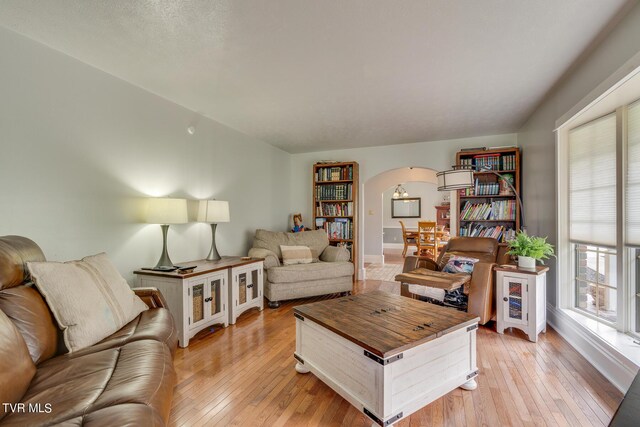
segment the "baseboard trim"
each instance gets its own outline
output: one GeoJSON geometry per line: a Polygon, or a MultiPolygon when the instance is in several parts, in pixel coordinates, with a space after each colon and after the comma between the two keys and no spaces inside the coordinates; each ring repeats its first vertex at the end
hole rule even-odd
{"type": "Polygon", "coordinates": [[[366,263],[370,263],[383,264],[384,262],[384,255],[364,255],[364,262],[366,263]]]}
{"type": "Polygon", "coordinates": [[[402,243],[383,243],[383,248],[386,249],[402,249],[404,248],[404,244],[402,243]]]}
{"type": "Polygon", "coordinates": [[[617,388],[623,393],[627,391],[638,370],[636,365],[608,343],[563,312],[563,311],[547,303],[547,322],[571,345],[582,355],[603,375],[617,388]]]}

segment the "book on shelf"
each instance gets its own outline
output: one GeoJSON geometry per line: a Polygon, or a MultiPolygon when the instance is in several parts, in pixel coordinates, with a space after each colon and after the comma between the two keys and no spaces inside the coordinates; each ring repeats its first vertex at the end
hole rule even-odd
{"type": "Polygon", "coordinates": [[[499,183],[495,182],[480,182],[476,177],[474,188],[474,194],[478,196],[487,195],[499,195],[500,187],[499,183]]]}
{"type": "Polygon", "coordinates": [[[514,200],[499,200],[485,203],[474,204],[468,201],[464,204],[460,214],[460,219],[464,221],[483,220],[497,220],[514,221],[516,217],[516,204],[514,200]]]}
{"type": "Polygon", "coordinates": [[[353,237],[353,223],[351,219],[347,218],[337,218],[333,221],[328,221],[324,218],[316,218],[316,229],[324,229],[327,233],[328,238],[331,240],[351,240],[353,237]]]}
{"type": "Polygon", "coordinates": [[[316,169],[316,182],[327,182],[336,181],[353,180],[353,165],[348,165],[346,166],[320,167],[316,169]]]}
{"type": "Polygon", "coordinates": [[[504,155],[499,153],[490,153],[488,154],[480,154],[469,157],[460,158],[459,165],[475,169],[477,172],[484,168],[496,171],[510,171],[516,169],[516,154],[508,154],[504,155]]]}
{"type": "Polygon", "coordinates": [[[344,184],[339,184],[319,185],[315,185],[316,199],[320,201],[323,200],[352,200],[352,184],[348,183],[344,184]]]}
{"type": "Polygon", "coordinates": [[[353,202],[325,202],[319,201],[318,206],[316,206],[316,216],[353,216],[353,202]]]}
{"type": "Polygon", "coordinates": [[[478,237],[487,237],[494,238],[501,242],[509,241],[515,237],[515,229],[511,227],[507,227],[502,225],[497,225],[489,226],[473,222],[459,227],[459,236],[478,237]]]}
{"type": "Polygon", "coordinates": [[[500,165],[500,154],[497,153],[493,154],[485,154],[472,156],[475,163],[475,167],[478,171],[483,168],[493,169],[491,170],[499,169],[500,165]]]}

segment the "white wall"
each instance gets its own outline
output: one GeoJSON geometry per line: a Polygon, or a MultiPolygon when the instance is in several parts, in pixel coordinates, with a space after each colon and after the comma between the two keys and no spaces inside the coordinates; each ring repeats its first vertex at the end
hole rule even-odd
{"type": "MultiPolygon", "coordinates": [[[[551,243],[557,244],[556,227],[557,213],[556,198],[555,129],[556,121],[568,111],[629,59],[640,51],[640,4],[637,3],[611,32],[583,61],[575,65],[572,69],[535,111],[518,133],[518,141],[523,150],[523,193],[528,232],[532,234],[548,236],[551,243]]],[[[556,279],[555,258],[549,262],[552,269],[547,282],[547,298],[552,305],[556,306],[556,279]]]]}
{"type": "MultiPolygon", "coordinates": [[[[411,198],[417,197],[421,198],[421,218],[406,218],[402,219],[406,227],[417,228],[417,224],[419,220],[426,221],[436,221],[436,211],[435,206],[440,204],[442,200],[442,194],[438,192],[436,183],[418,182],[407,182],[402,184],[411,198]]],[[[391,213],[391,202],[395,187],[394,185],[383,192],[383,228],[400,228],[399,218],[392,218],[391,213]]]]}
{"type": "MultiPolygon", "coordinates": [[[[143,266],[153,266],[161,254],[160,226],[141,223],[141,198],[149,196],[169,196],[191,198],[215,198],[230,201],[231,223],[219,225],[217,235],[218,250],[224,255],[246,255],[255,228],[286,229],[288,225],[290,190],[290,155],[265,143],[256,140],[10,31],[0,28],[0,95],[0,195],[0,235],[13,234],[24,235],[36,241],[50,260],[68,260],[103,251],[108,253],[124,276],[131,281],[133,269],[143,266]],[[185,128],[195,122],[196,135],[188,135],[185,128]]],[[[169,233],[169,252],[174,262],[193,260],[206,256],[210,243],[209,225],[193,223],[171,226],[169,233]]]]}
{"type": "MultiPolygon", "coordinates": [[[[364,248],[365,225],[361,218],[365,218],[363,189],[366,181],[383,172],[404,167],[411,167],[432,169],[438,171],[450,168],[455,161],[455,153],[462,148],[475,147],[517,145],[517,134],[497,135],[395,145],[296,154],[292,155],[291,172],[291,199],[290,203],[292,211],[302,212],[304,218],[311,218],[312,208],[312,165],[316,162],[322,160],[355,161],[360,164],[359,237],[359,248],[364,248]]],[[[364,269],[364,257],[360,256],[361,264],[359,268],[359,277],[363,277],[364,269]]],[[[368,255],[365,248],[364,255],[368,255]]]]}
{"type": "MultiPolygon", "coordinates": [[[[531,233],[549,236],[550,243],[557,244],[556,160],[556,148],[554,131],[557,121],[568,113],[577,105],[583,106],[608,89],[609,78],[615,74],[623,75],[630,72],[628,61],[640,54],[640,2],[634,2],[632,9],[628,10],[621,21],[607,34],[602,33],[599,43],[595,44],[555,87],[518,132],[518,140],[524,152],[523,171],[523,189],[527,225],[531,233]]],[[[560,283],[555,258],[549,261],[551,270],[547,277],[547,318],[552,327],[592,363],[594,367],[623,392],[627,390],[637,371],[637,362],[633,361],[633,354],[637,355],[637,348],[632,342],[631,337],[616,333],[612,328],[608,336],[605,327],[598,327],[598,333],[584,326],[578,318],[558,308],[558,286],[571,286],[566,282],[572,279],[563,277],[560,283]]]]}

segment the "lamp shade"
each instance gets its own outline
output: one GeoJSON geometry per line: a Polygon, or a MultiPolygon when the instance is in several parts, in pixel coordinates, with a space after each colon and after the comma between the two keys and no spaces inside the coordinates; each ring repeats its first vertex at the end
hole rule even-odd
{"type": "Polygon", "coordinates": [[[208,200],[200,200],[197,220],[198,222],[215,223],[230,222],[229,205],[228,201],[208,200]]]}
{"type": "Polygon", "coordinates": [[[186,199],[162,198],[149,198],[148,202],[146,220],[147,223],[158,224],[182,224],[188,222],[187,205],[186,199]]]}
{"type": "Polygon", "coordinates": [[[438,184],[438,191],[447,191],[463,189],[473,187],[474,181],[473,170],[469,169],[453,169],[451,170],[444,171],[436,173],[438,184]]]}

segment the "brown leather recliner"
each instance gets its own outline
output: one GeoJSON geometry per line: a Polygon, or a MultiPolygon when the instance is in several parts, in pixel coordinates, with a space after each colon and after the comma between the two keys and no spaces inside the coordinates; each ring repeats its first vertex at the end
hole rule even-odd
{"type": "MultiPolygon", "coordinates": [[[[495,285],[493,267],[498,263],[506,263],[507,259],[501,250],[499,259],[499,246],[497,240],[492,238],[470,237],[452,237],[439,255],[437,261],[424,257],[411,256],[406,258],[403,269],[403,273],[408,273],[420,268],[437,272],[441,271],[447,263],[450,257],[455,255],[479,259],[474,266],[473,272],[464,285],[464,293],[468,295],[468,312],[480,317],[480,324],[484,324],[491,320],[495,313],[495,305],[494,301],[495,285]]],[[[401,295],[419,299],[419,296],[410,292],[406,276],[398,275],[395,280],[401,281],[401,295]]],[[[426,275],[424,280],[414,282],[424,286],[430,279],[426,275]]],[[[440,278],[447,273],[441,273],[440,278]]]]}
{"type": "Polygon", "coordinates": [[[57,424],[99,426],[127,425],[144,426],[165,425],[168,420],[175,381],[173,355],[177,346],[177,335],[171,315],[166,308],[161,294],[151,289],[142,290],[140,295],[150,308],[112,335],[92,346],[73,353],[68,353],[61,338],[61,333],[44,299],[32,284],[25,266],[27,261],[44,261],[45,257],[39,247],[31,240],[17,236],[0,237],[0,404],[0,426],[49,425],[57,424]]]}

